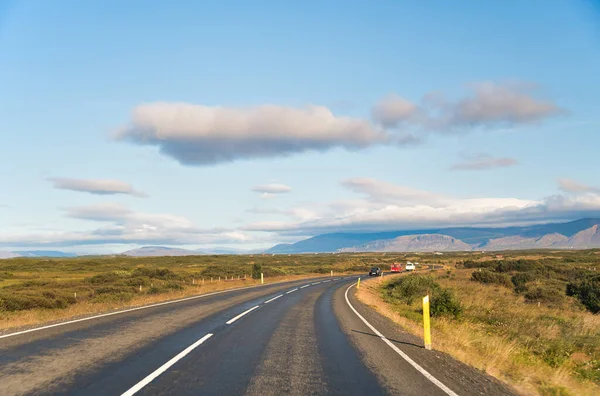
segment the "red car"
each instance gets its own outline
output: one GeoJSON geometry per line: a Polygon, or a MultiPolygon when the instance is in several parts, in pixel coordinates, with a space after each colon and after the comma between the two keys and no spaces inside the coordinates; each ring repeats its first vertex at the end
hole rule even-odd
{"type": "Polygon", "coordinates": [[[402,269],[402,264],[398,263],[393,263],[391,266],[390,271],[393,273],[397,273],[402,272],[403,268],[402,269]]]}

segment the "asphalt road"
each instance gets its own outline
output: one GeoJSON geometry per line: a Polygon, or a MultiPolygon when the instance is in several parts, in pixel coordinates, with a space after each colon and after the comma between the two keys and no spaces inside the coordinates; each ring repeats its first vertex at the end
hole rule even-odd
{"type": "Polygon", "coordinates": [[[511,394],[510,389],[488,376],[464,365],[441,353],[423,349],[421,340],[404,332],[392,322],[359,302],[354,296],[356,277],[298,281],[222,293],[78,322],[0,338],[0,395],[34,394],[105,395],[283,395],[438,395],[511,394]]]}

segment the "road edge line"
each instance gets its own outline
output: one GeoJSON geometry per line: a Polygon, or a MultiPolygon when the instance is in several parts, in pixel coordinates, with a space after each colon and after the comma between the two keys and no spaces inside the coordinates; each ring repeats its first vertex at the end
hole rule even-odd
{"type": "Polygon", "coordinates": [[[353,283],[345,290],[345,298],[348,305],[352,310],[374,333],[406,361],[430,381],[437,386],[449,396],[458,396],[458,394],[454,392],[417,363],[390,341],[363,317],[354,307],[350,302],[348,296],[349,290],[357,283],[353,283]]]}

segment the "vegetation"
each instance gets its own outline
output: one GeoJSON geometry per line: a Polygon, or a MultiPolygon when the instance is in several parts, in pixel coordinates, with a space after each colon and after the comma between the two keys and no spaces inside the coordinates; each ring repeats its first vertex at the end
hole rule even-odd
{"type": "Polygon", "coordinates": [[[479,253],[449,254],[435,260],[446,265],[443,270],[399,276],[388,282],[367,284],[359,293],[359,298],[376,307],[415,334],[422,336],[422,315],[420,298],[430,291],[432,298],[432,327],[434,348],[444,351],[511,384],[521,393],[547,395],[587,395],[600,394],[600,303],[600,252],[596,251],[512,252],[503,255],[479,253]],[[433,313],[434,296],[443,294],[448,293],[440,307],[459,307],[457,315],[452,310],[433,313]]]}
{"type": "Polygon", "coordinates": [[[233,287],[256,284],[263,272],[266,282],[301,276],[315,276],[331,273],[366,272],[373,264],[389,269],[389,263],[404,257],[403,255],[344,254],[292,255],[259,255],[246,256],[224,255],[169,257],[135,257],[117,256],[111,257],[49,258],[17,258],[0,260],[0,329],[119,308],[233,287]]]}

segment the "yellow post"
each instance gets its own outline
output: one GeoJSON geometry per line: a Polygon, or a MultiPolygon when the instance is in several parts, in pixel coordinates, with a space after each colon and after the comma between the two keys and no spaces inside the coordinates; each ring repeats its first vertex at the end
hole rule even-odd
{"type": "Polygon", "coordinates": [[[264,284],[264,280],[263,273],[261,273],[261,284],[264,284]]]}
{"type": "Polygon", "coordinates": [[[423,298],[423,311],[424,333],[424,343],[425,349],[430,350],[432,349],[431,339],[430,318],[430,309],[429,294],[423,298]]]}
{"type": "Polygon", "coordinates": [[[360,278],[359,276],[357,283],[357,289],[361,288],[360,287],[360,278]]]}
{"type": "Polygon", "coordinates": [[[331,270],[331,276],[333,276],[333,270],[331,270]]]}

